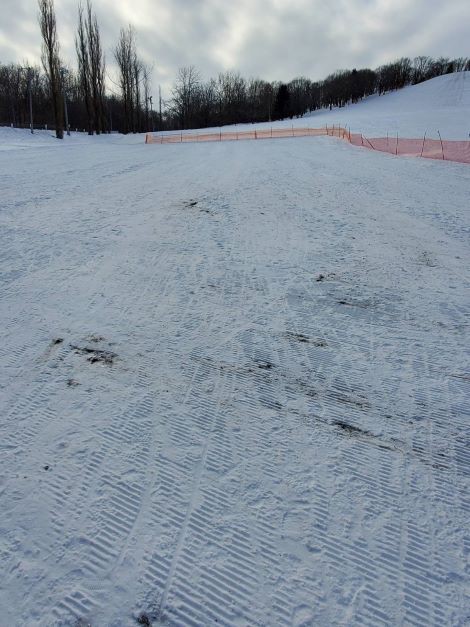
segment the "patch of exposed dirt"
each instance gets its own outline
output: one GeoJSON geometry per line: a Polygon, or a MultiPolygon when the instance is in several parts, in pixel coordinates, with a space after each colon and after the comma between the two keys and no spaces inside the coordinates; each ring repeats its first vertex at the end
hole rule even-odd
{"type": "Polygon", "coordinates": [[[325,347],[328,345],[325,340],[316,338],[312,338],[301,333],[296,333],[288,331],[285,336],[290,339],[295,340],[302,343],[307,343],[313,345],[317,347],[325,347]]]}
{"type": "Polygon", "coordinates": [[[372,432],[339,420],[335,420],[332,424],[337,427],[345,434],[352,437],[358,437],[366,439],[374,442],[378,447],[389,450],[397,450],[397,447],[393,443],[384,441],[378,436],[372,433],[372,432]]]}
{"type": "Polygon", "coordinates": [[[437,261],[435,257],[431,252],[427,251],[423,251],[419,256],[418,259],[418,263],[425,266],[430,267],[432,268],[438,266],[437,261]]]}
{"type": "Polygon", "coordinates": [[[98,343],[106,340],[105,339],[103,336],[92,334],[91,334],[84,339],[89,342],[98,343]]]}
{"type": "Polygon", "coordinates": [[[113,365],[117,357],[117,354],[111,351],[100,349],[88,347],[81,347],[76,345],[70,344],[70,346],[77,354],[88,355],[87,360],[91,363],[102,363],[108,365],[113,365]]]}
{"type": "Polygon", "coordinates": [[[259,369],[266,370],[270,370],[274,368],[274,366],[271,362],[262,360],[255,360],[256,365],[259,369]]]}
{"type": "Polygon", "coordinates": [[[370,409],[371,405],[367,398],[359,396],[349,396],[335,390],[333,390],[326,393],[332,399],[337,401],[341,403],[352,405],[360,409],[365,410],[370,409]]]}
{"type": "Polygon", "coordinates": [[[362,308],[364,309],[369,308],[373,305],[370,301],[363,301],[355,299],[349,299],[345,298],[337,301],[338,304],[346,306],[362,308]]]}
{"type": "Polygon", "coordinates": [[[345,432],[350,435],[362,435],[370,437],[374,437],[372,432],[368,431],[345,422],[336,420],[333,424],[341,429],[345,432]]]}
{"type": "Polygon", "coordinates": [[[43,359],[48,359],[52,357],[52,356],[56,354],[58,348],[62,343],[63,345],[64,339],[61,337],[56,337],[51,340],[48,345],[41,357],[43,359]]]}
{"type": "Polygon", "coordinates": [[[324,274],[320,273],[315,279],[316,282],[322,282],[327,280],[336,278],[336,274],[334,273],[328,273],[324,274]]]}

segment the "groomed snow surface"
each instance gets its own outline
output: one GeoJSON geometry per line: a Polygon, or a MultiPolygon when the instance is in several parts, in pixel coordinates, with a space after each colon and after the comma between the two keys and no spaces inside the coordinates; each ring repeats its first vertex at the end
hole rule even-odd
{"type": "Polygon", "coordinates": [[[25,138],[13,147],[9,129],[0,133],[9,150],[0,153],[1,214],[0,249],[2,271],[0,393],[0,626],[129,626],[140,624],[179,626],[292,626],[368,625],[463,626],[468,622],[468,409],[470,378],[468,364],[469,166],[397,157],[360,149],[329,137],[155,146],[115,136],[59,142],[25,138]]]}

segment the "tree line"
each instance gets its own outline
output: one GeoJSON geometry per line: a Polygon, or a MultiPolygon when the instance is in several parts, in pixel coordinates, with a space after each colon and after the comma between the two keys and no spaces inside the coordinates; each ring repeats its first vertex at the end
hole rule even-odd
{"type": "Polygon", "coordinates": [[[41,65],[31,66],[24,64],[0,64],[0,124],[20,127],[53,128],[60,139],[70,129],[84,131],[91,135],[118,130],[122,132],[140,132],[148,130],[151,124],[149,115],[150,91],[150,69],[142,62],[137,53],[134,30],[130,26],[121,30],[118,42],[112,52],[119,73],[115,84],[107,74],[105,55],[102,46],[99,24],[90,0],[77,5],[77,24],[75,43],[77,61],[75,69],[66,66],[62,59],[57,29],[54,0],[38,0],[38,22],[42,38],[41,65]],[[111,88],[106,82],[114,83],[111,88]]]}
{"type": "Polygon", "coordinates": [[[90,0],[78,4],[75,44],[77,58],[76,69],[66,67],[62,60],[53,0],[38,0],[38,21],[42,38],[42,67],[0,63],[0,124],[22,127],[29,127],[33,110],[33,126],[53,128],[60,139],[69,128],[98,134],[115,130],[125,133],[217,126],[228,124],[269,121],[297,117],[321,108],[343,107],[373,94],[382,94],[444,74],[470,69],[470,58],[451,59],[422,56],[411,59],[404,57],[374,69],[339,70],[319,82],[300,76],[288,82],[270,82],[257,78],[245,79],[239,72],[227,71],[205,82],[194,65],[179,69],[171,94],[162,113],[160,100],[158,111],[154,110],[150,77],[151,69],[138,56],[135,32],[131,26],[122,29],[112,53],[118,73],[115,81],[107,74],[105,54],[102,46],[99,25],[90,0]]]}
{"type": "Polygon", "coordinates": [[[318,109],[340,107],[357,102],[368,96],[400,89],[408,85],[417,84],[440,75],[466,70],[470,70],[470,58],[447,59],[421,56],[414,59],[402,58],[373,70],[369,69],[340,70],[328,76],[324,80],[315,82],[305,77],[296,78],[287,83],[277,82],[268,82],[258,79],[246,79],[236,72],[224,72],[206,82],[202,80],[195,66],[186,67],[179,70],[166,115],[167,127],[177,129],[216,126],[246,122],[259,122],[298,117],[318,109]]]}

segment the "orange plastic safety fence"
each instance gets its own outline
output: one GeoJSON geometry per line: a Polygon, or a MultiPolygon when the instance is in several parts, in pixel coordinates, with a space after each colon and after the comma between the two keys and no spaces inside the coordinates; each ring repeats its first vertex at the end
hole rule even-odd
{"type": "MultiPolygon", "coordinates": [[[[290,128],[282,128],[258,130],[221,132],[203,133],[175,133],[156,135],[150,133],[146,135],[146,143],[155,143],[159,144],[196,142],[250,140],[262,139],[315,136],[327,135],[333,133],[332,129],[322,128],[317,129],[313,128],[303,128],[294,127],[290,128]]],[[[341,129],[341,133],[347,133],[346,129],[341,129]]],[[[338,135],[339,129],[335,128],[335,134],[338,135]]]]}
{"type": "Polygon", "coordinates": [[[154,135],[150,133],[146,135],[145,143],[167,144],[197,142],[250,140],[295,137],[320,136],[326,135],[340,138],[349,142],[354,145],[395,155],[402,155],[452,161],[470,164],[470,141],[458,141],[426,138],[426,134],[422,139],[411,139],[395,137],[369,138],[361,134],[353,134],[345,128],[338,126],[320,128],[305,128],[295,127],[273,128],[260,130],[196,133],[175,133],[154,135]]]}
{"type": "Polygon", "coordinates": [[[451,161],[470,164],[470,141],[460,140],[452,140],[432,139],[425,136],[420,139],[412,139],[396,137],[374,138],[369,139],[360,134],[351,134],[351,143],[357,146],[361,146],[399,156],[409,156],[451,161]]]}

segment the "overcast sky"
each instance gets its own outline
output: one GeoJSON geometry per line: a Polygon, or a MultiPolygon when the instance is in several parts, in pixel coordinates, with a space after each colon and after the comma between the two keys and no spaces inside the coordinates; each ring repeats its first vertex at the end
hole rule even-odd
{"type": "MultiPolygon", "coordinates": [[[[470,0],[94,0],[93,5],[99,20],[110,76],[114,76],[112,52],[121,27],[131,23],[135,28],[140,55],[153,69],[153,91],[161,84],[167,98],[178,67],[194,64],[205,79],[227,69],[239,70],[244,76],[286,81],[301,75],[317,80],[335,70],[357,67],[374,67],[401,56],[470,56],[470,0]]],[[[0,0],[0,62],[23,61],[35,62],[39,60],[41,43],[37,20],[37,0],[0,0]]],[[[63,59],[75,67],[74,33],[77,19],[77,0],[56,0],[58,28],[63,59]]]]}

